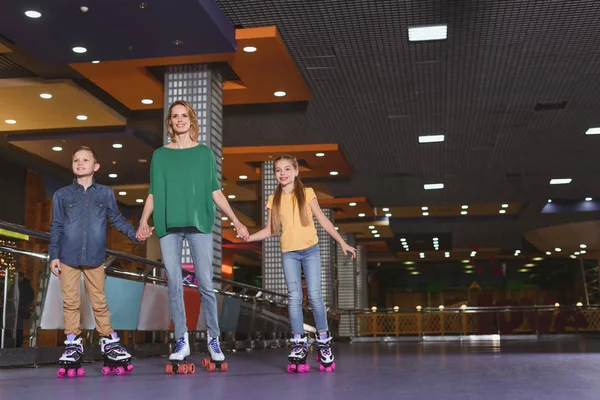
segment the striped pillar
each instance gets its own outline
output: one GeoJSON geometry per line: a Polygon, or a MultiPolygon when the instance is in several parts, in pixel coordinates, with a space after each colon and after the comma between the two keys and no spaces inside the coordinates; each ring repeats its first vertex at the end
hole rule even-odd
{"type": "MultiPolygon", "coordinates": [[[[314,218],[315,225],[319,242],[321,261],[321,285],[323,298],[326,305],[331,308],[334,308],[335,304],[335,288],[334,284],[335,272],[334,268],[335,252],[337,244],[335,241],[318,222],[316,218],[314,218]]],[[[334,221],[334,209],[322,209],[325,216],[333,223],[334,221]]]]}
{"type": "MultiPolygon", "coordinates": [[[[218,180],[222,183],[222,85],[223,81],[220,73],[203,64],[194,64],[192,65],[183,65],[169,66],[165,67],[164,92],[164,118],[167,117],[168,108],[175,100],[185,100],[193,107],[198,117],[199,133],[198,142],[204,144],[213,150],[216,159],[218,180]]],[[[221,277],[222,251],[222,228],[221,211],[217,208],[213,233],[213,266],[214,276],[221,277]]],[[[189,246],[185,240],[182,258],[182,263],[192,263],[189,246]]],[[[163,128],[163,143],[168,143],[169,139],[165,128],[163,128]]],[[[215,282],[215,288],[221,286],[215,282]]]]}
{"type": "MultiPolygon", "coordinates": [[[[262,242],[262,288],[283,294],[287,293],[287,289],[282,264],[279,236],[272,236],[262,242]]],[[[263,215],[263,227],[267,226],[266,225],[268,214],[266,207],[269,196],[274,193],[278,183],[273,171],[274,161],[264,161],[261,167],[261,179],[262,183],[261,187],[263,215]]]]}
{"type": "Polygon", "coordinates": [[[367,254],[366,247],[360,245],[356,247],[357,251],[356,264],[355,294],[356,294],[355,308],[364,309],[368,307],[368,300],[367,277],[367,254]]]}
{"type": "MultiPolygon", "coordinates": [[[[353,259],[349,256],[344,254],[340,246],[337,246],[337,290],[338,308],[344,310],[354,310],[356,307],[356,281],[355,283],[357,264],[357,259],[353,259]]],[[[354,336],[355,328],[353,317],[347,314],[342,314],[340,320],[339,335],[343,337],[349,337],[354,336]]],[[[355,239],[353,233],[341,233],[341,235],[348,245],[355,247],[355,239]]]]}

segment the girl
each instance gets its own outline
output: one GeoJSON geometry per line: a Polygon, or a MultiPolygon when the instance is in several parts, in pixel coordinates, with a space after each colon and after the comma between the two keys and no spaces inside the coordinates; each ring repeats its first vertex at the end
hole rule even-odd
{"type": "Polygon", "coordinates": [[[152,230],[148,225],[148,218],[153,214],[154,227],[158,238],[167,278],[170,311],[177,340],[174,351],[168,358],[175,365],[190,356],[190,344],[187,330],[183,294],[182,265],[182,249],[184,237],[188,241],[190,248],[201,298],[201,307],[208,331],[208,349],[213,362],[221,363],[224,359],[218,340],[220,332],[218,324],[217,305],[213,284],[213,242],[212,233],[215,217],[215,204],[231,219],[240,238],[247,239],[248,233],[247,228],[240,223],[222,192],[218,179],[214,153],[210,148],[197,142],[199,135],[197,116],[190,104],[182,100],[178,100],[169,106],[165,124],[170,143],[154,151],[151,164],[149,196],[148,194],[138,230],[138,238],[147,237],[152,230]]]}
{"type": "Polygon", "coordinates": [[[277,158],[274,163],[274,172],[279,184],[274,194],[269,196],[267,204],[268,216],[266,227],[250,236],[247,241],[260,241],[282,232],[280,239],[284,273],[288,290],[288,310],[294,336],[292,340],[293,348],[287,359],[293,364],[288,365],[288,372],[297,371],[309,371],[305,364],[308,351],[308,342],[303,327],[301,267],[304,271],[309,299],[317,328],[316,341],[322,369],[329,371],[335,368],[334,358],[330,348],[332,338],[327,325],[326,311],[321,291],[321,261],[317,235],[313,220],[313,214],[323,228],[339,243],[344,254],[351,253],[354,259],[356,255],[355,249],[347,244],[338,233],[331,222],[324,215],[318,203],[314,190],[303,185],[298,177],[299,170],[296,158],[286,155],[277,158]]]}

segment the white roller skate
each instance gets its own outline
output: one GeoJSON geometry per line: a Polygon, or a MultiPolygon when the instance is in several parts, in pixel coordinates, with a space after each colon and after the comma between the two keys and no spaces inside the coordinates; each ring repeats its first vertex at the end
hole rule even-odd
{"type": "Polygon", "coordinates": [[[70,378],[77,376],[82,378],[85,374],[85,370],[81,366],[84,350],[82,344],[81,334],[77,335],[69,334],[64,342],[66,348],[59,360],[60,367],[57,373],[57,377],[62,378],[66,376],[70,378]]]}
{"type": "Polygon", "coordinates": [[[185,332],[183,336],[176,341],[174,348],[174,352],[170,354],[169,359],[172,362],[166,366],[166,374],[180,374],[195,373],[195,364],[192,362],[188,362],[188,357],[190,354],[189,337],[188,332],[185,332]]]}
{"type": "Polygon", "coordinates": [[[307,335],[303,334],[298,338],[292,338],[289,342],[293,345],[290,353],[288,356],[288,360],[290,363],[287,367],[287,373],[296,372],[310,372],[310,365],[306,363],[307,358],[308,354],[308,339],[307,335]]]}
{"type": "Polygon", "coordinates": [[[132,356],[127,351],[127,350],[120,345],[120,340],[116,332],[111,333],[113,334],[101,337],[99,343],[104,360],[104,364],[101,371],[103,375],[107,375],[114,371],[118,375],[122,375],[130,372],[134,369],[131,363],[132,356]]]}
{"type": "Polygon", "coordinates": [[[228,367],[227,363],[223,361],[225,358],[223,353],[221,350],[219,341],[218,337],[214,337],[214,338],[207,334],[207,345],[210,356],[209,358],[203,358],[202,364],[209,372],[213,372],[217,370],[223,372],[227,371],[228,367]]]}
{"type": "Polygon", "coordinates": [[[316,357],[316,361],[320,363],[319,368],[321,372],[329,372],[334,371],[336,366],[334,360],[334,356],[331,350],[331,343],[333,339],[329,331],[325,333],[328,336],[324,339],[319,338],[321,335],[317,332],[315,336],[317,351],[316,357]]]}

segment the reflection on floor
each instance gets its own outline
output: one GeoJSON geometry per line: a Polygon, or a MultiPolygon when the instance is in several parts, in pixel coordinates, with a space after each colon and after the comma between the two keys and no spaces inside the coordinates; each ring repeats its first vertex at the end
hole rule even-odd
{"type": "MultiPolygon", "coordinates": [[[[572,340],[538,342],[534,341],[455,343],[341,343],[334,346],[337,368],[333,373],[319,373],[312,353],[309,358],[312,369],[308,374],[286,374],[287,349],[270,349],[226,354],[230,371],[209,373],[199,367],[195,375],[165,375],[166,358],[139,359],[134,362],[135,368],[132,374],[123,376],[101,376],[101,363],[85,364],[86,376],[82,378],[56,379],[57,366],[45,366],[38,368],[5,369],[0,371],[0,399],[15,399],[52,398],[59,399],[105,399],[141,397],[146,400],[162,398],[193,399],[279,399],[284,400],[305,399],[433,399],[524,399],[594,399],[600,396],[600,340],[572,340]]],[[[203,354],[192,357],[200,365],[203,354]]]]}

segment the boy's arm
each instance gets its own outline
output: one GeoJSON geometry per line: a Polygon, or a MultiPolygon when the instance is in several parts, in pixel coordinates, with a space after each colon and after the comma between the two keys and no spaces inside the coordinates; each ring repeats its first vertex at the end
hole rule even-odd
{"type": "Polygon", "coordinates": [[[56,191],[53,196],[52,203],[52,220],[50,226],[50,243],[48,247],[48,253],[50,261],[57,259],[59,259],[59,242],[61,233],[62,233],[64,221],[64,217],[62,205],[56,191]]]}
{"type": "Polygon", "coordinates": [[[112,189],[109,189],[109,197],[107,209],[107,214],[111,225],[134,242],[139,242],[136,238],[136,231],[133,226],[129,223],[121,213],[118,207],[114,193],[112,189]]]}

